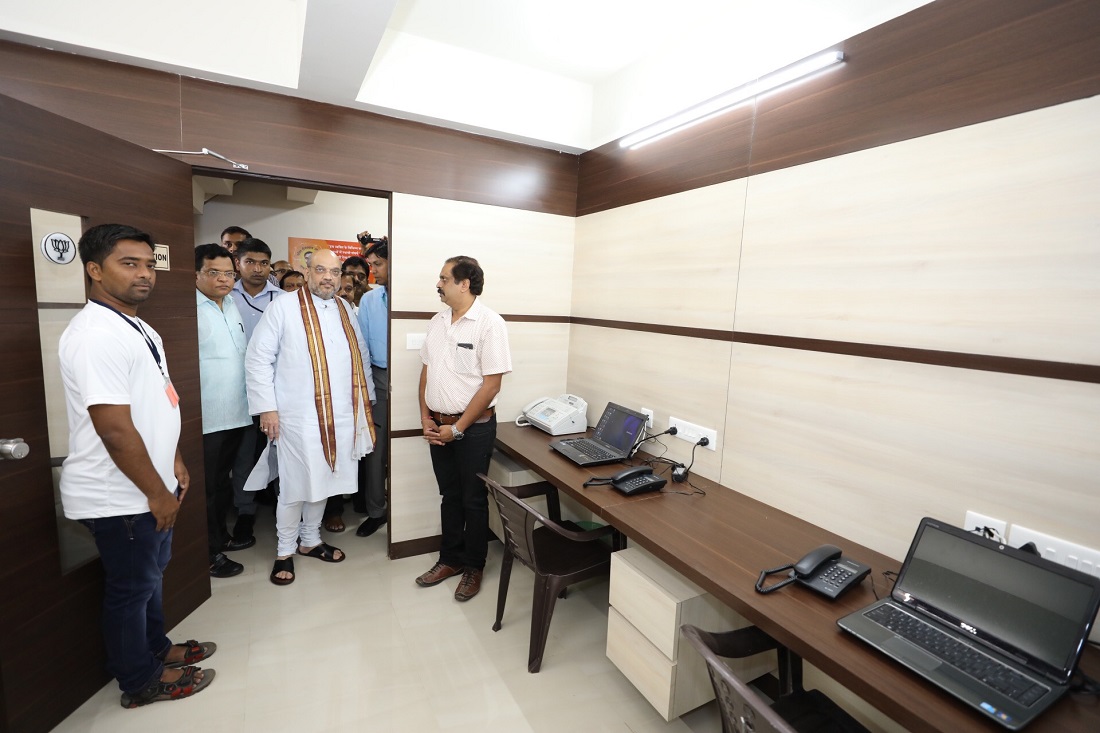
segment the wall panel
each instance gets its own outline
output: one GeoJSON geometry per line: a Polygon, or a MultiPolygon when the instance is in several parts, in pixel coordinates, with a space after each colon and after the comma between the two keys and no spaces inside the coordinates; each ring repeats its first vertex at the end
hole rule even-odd
{"type": "Polygon", "coordinates": [[[434,287],[444,262],[450,256],[465,255],[476,257],[485,272],[484,303],[500,314],[568,316],[571,301],[575,218],[426,197],[394,194],[392,211],[395,274],[392,307],[399,311],[437,312],[443,307],[434,287]]]}
{"type": "MultiPolygon", "coordinates": [[[[724,428],[728,373],[732,345],[728,342],[574,324],[571,331],[568,391],[584,398],[589,403],[588,422],[595,425],[609,400],[635,410],[645,407],[655,410],[654,420],[658,431],[666,429],[670,415],[719,431],[717,450],[697,449],[694,471],[713,480],[719,480],[721,452],[726,440],[724,428]]],[[[690,459],[691,443],[665,435],[660,441],[669,448],[665,456],[687,463],[690,459]]],[[[608,475],[613,466],[594,469],[598,475],[608,475]]],[[[660,448],[646,448],[659,455],[660,448]]]]}
{"type": "Polygon", "coordinates": [[[1033,525],[1076,542],[1096,546],[1099,515],[1095,500],[1100,474],[1100,421],[1100,385],[991,373],[735,344],[731,364],[721,483],[901,560],[920,517],[930,515],[960,525],[967,509],[1033,525]]]}
{"type": "Polygon", "coordinates": [[[1095,145],[1100,96],[750,178],[736,324],[737,331],[1100,365],[1100,245],[1095,216],[1100,207],[1100,148],[1095,145]]]}
{"type": "Polygon", "coordinates": [[[746,180],[715,185],[577,218],[572,316],[726,330],[732,329],[745,198],[746,180]]]}

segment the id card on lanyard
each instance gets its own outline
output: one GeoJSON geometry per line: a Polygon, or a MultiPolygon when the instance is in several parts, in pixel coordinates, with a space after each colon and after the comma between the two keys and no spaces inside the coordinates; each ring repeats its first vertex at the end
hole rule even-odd
{"type": "Polygon", "coordinates": [[[164,389],[167,397],[173,409],[178,406],[180,399],[170,379],[164,369],[162,358],[156,345],[148,334],[137,321],[132,320],[120,311],[108,304],[95,299],[89,300],[115,313],[142,336],[154,359],[164,381],[164,389]]]}

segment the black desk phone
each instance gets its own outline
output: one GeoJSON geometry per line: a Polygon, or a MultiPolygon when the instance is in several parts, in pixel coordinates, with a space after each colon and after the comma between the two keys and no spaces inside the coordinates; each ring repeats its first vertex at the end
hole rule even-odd
{"type": "Polygon", "coordinates": [[[857,585],[870,573],[871,567],[842,556],[842,551],[834,545],[822,545],[809,553],[797,562],[761,572],[755,588],[759,593],[769,593],[793,582],[798,582],[830,598],[836,598],[848,589],[857,585]],[[787,579],[768,587],[763,586],[767,575],[790,569],[787,579]]]}
{"type": "Polygon", "coordinates": [[[617,473],[610,478],[611,487],[628,496],[658,490],[667,484],[666,479],[656,476],[650,466],[633,466],[617,473]]]}

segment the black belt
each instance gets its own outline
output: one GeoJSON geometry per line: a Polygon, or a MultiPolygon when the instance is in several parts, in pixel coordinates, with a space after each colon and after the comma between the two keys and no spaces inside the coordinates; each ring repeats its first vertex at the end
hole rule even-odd
{"type": "MultiPolygon", "coordinates": [[[[448,414],[435,411],[431,411],[432,419],[439,425],[452,425],[456,424],[463,414],[448,414]]],[[[479,418],[473,422],[478,423],[486,422],[492,418],[495,413],[495,407],[490,407],[478,417],[479,418]]]]}

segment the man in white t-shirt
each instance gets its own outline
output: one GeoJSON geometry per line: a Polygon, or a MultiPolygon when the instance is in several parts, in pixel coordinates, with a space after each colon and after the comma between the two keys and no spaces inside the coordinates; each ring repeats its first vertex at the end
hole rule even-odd
{"type": "Polygon", "coordinates": [[[213,682],[214,671],[192,665],[214,654],[216,644],[191,640],[174,646],[165,634],[162,604],[163,572],[171,556],[172,527],[191,480],[178,449],[181,420],[177,395],[170,379],[162,340],[155,330],[137,317],[137,307],[149,297],[156,279],[152,237],[128,225],[110,224],[93,227],[82,236],[78,246],[88,285],[89,302],[72,320],[60,339],[59,354],[69,422],[69,453],[62,466],[60,490],[65,517],[79,521],[93,533],[105,573],[105,584],[102,621],[108,670],[118,681],[126,708],[193,695],[213,682]]]}

